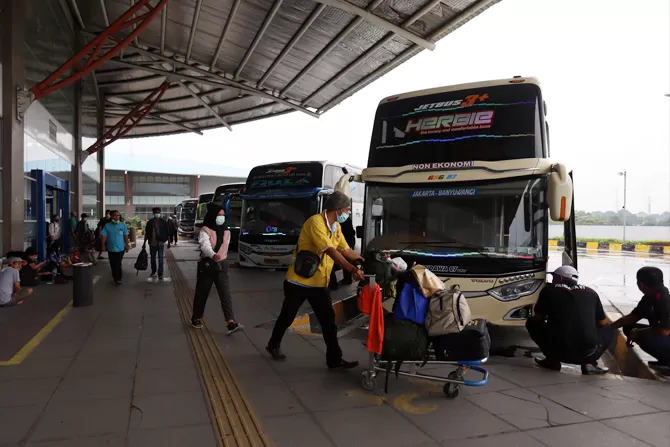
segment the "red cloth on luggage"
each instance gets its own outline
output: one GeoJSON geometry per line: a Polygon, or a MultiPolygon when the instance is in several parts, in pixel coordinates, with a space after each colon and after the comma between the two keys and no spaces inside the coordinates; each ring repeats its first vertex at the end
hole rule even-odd
{"type": "Polygon", "coordinates": [[[363,288],[358,298],[358,309],[365,315],[370,315],[370,320],[367,343],[367,347],[368,351],[378,354],[382,354],[382,348],[384,336],[384,320],[382,304],[382,294],[379,285],[375,284],[374,293],[368,283],[363,288]]]}

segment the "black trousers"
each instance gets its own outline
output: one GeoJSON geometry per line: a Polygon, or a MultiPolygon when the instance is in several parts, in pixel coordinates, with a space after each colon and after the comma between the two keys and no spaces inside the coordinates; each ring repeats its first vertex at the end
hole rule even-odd
{"type": "Polygon", "coordinates": [[[302,287],[284,280],[284,299],[279,316],[275,324],[271,338],[268,344],[272,348],[280,346],[283,336],[294,320],[301,305],[307,300],[314,312],[322,329],[322,335],[327,347],[326,359],[329,366],[336,366],[342,359],[342,352],[337,337],[337,326],[335,322],[335,314],[330,297],[329,288],[322,288],[302,287]]]}
{"type": "Polygon", "coordinates": [[[193,302],[192,321],[199,319],[203,317],[209,295],[213,284],[216,287],[226,321],[235,320],[235,317],[232,305],[232,299],[230,291],[229,268],[227,261],[220,262],[221,271],[206,267],[205,263],[202,260],[198,263],[196,288],[193,302]]]}
{"type": "Polygon", "coordinates": [[[610,324],[598,328],[598,341],[596,346],[592,349],[585,352],[571,352],[566,346],[564,342],[559,335],[548,326],[546,322],[533,318],[527,320],[526,327],[531,338],[538,346],[542,351],[546,358],[552,361],[558,361],[565,363],[582,365],[587,364],[594,364],[603,354],[609,347],[612,342],[614,333],[610,324]]]}
{"type": "Polygon", "coordinates": [[[123,276],[122,265],[123,258],[125,253],[126,252],[122,251],[118,252],[108,252],[109,257],[109,261],[112,273],[113,281],[121,281],[123,276]]]}

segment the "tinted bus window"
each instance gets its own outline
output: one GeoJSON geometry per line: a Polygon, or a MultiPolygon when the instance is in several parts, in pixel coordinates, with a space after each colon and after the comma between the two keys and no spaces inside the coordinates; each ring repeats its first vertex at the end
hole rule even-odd
{"type": "Polygon", "coordinates": [[[542,102],[539,87],[532,84],[511,84],[507,85],[424,95],[381,104],[376,113],[368,163],[368,167],[391,167],[434,162],[465,161],[475,160],[488,161],[543,157],[547,155],[542,145],[544,126],[540,106],[542,102]]]}

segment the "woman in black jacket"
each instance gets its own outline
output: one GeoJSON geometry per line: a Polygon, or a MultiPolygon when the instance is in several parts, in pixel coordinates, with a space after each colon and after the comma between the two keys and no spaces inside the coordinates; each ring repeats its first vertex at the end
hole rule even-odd
{"type": "Polygon", "coordinates": [[[203,328],[202,318],[204,314],[206,303],[213,284],[217,290],[226,322],[229,336],[244,327],[236,321],[232,305],[232,298],[230,293],[228,264],[226,260],[230,238],[230,232],[225,223],[225,212],[222,207],[210,201],[207,205],[207,212],[203,220],[203,225],[198,237],[201,254],[197,269],[197,280],[192,313],[192,326],[196,328],[203,328]]]}

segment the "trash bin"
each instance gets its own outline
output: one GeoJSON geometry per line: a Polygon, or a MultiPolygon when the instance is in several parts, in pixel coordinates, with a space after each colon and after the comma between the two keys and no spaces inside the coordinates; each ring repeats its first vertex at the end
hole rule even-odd
{"type": "Polygon", "coordinates": [[[91,266],[91,263],[75,263],[73,266],[73,307],[81,307],[93,305],[93,278],[91,266]]]}

